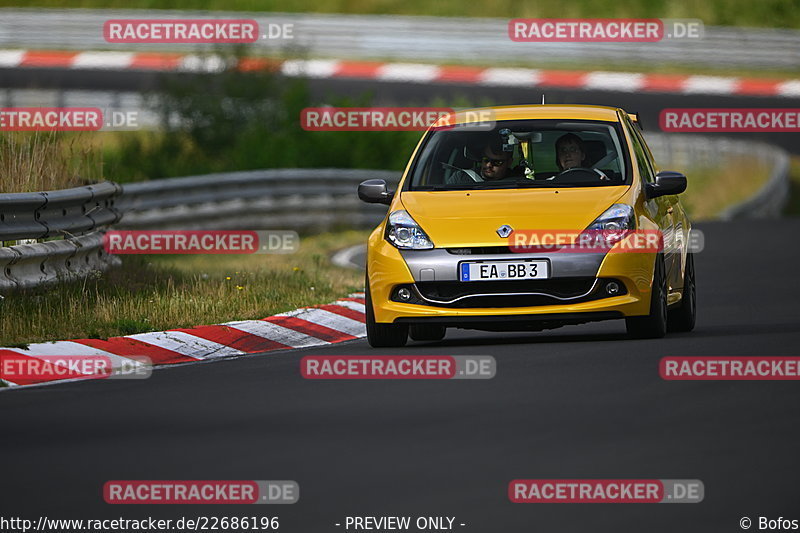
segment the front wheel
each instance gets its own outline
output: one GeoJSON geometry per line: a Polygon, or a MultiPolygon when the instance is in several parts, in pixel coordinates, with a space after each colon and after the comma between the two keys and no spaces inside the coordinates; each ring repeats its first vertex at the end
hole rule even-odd
{"type": "Polygon", "coordinates": [[[668,319],[668,326],[670,331],[681,332],[688,332],[694,329],[696,321],[696,290],[695,271],[693,257],[693,253],[687,253],[686,266],[684,278],[683,294],[681,304],[678,309],[669,312],[668,319]]]}
{"type": "Polygon", "coordinates": [[[644,316],[626,317],[626,328],[630,337],[639,339],[652,338],[661,338],[666,335],[668,314],[667,305],[667,297],[668,289],[663,255],[659,254],[656,258],[651,295],[650,311],[648,315],[644,316]]]}
{"type": "Polygon", "coordinates": [[[366,285],[365,306],[367,339],[369,344],[374,348],[389,347],[402,347],[407,343],[408,335],[408,325],[404,324],[395,324],[377,323],[375,319],[368,279],[367,278],[366,285]]]}

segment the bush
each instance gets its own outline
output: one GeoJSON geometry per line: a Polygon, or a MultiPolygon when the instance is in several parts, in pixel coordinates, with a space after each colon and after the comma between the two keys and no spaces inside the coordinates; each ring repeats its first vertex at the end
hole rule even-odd
{"type": "MultiPolygon", "coordinates": [[[[117,147],[106,152],[107,173],[119,181],[128,181],[252,169],[298,167],[372,168],[402,170],[420,137],[420,132],[310,132],[302,129],[299,120],[302,109],[322,104],[312,102],[305,81],[283,78],[268,70],[241,72],[233,66],[243,56],[235,56],[224,62],[230,66],[220,73],[173,76],[163,80],[161,93],[147,98],[161,118],[162,130],[158,132],[125,133],[117,147]]],[[[338,99],[328,104],[339,106],[368,106],[372,97],[365,95],[355,99],[338,99]]]]}

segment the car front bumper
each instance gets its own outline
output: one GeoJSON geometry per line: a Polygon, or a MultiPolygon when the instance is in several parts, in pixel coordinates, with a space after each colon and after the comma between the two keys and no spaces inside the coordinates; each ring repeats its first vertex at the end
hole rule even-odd
{"type": "MultiPolygon", "coordinates": [[[[381,233],[377,231],[370,236],[367,258],[368,280],[376,321],[382,323],[435,323],[452,326],[473,324],[481,329],[491,323],[500,323],[549,322],[577,323],[648,314],[655,253],[605,253],[564,253],[457,255],[441,249],[402,252],[384,240],[381,233]],[[393,300],[394,291],[400,286],[422,286],[426,283],[439,282],[458,284],[458,263],[467,260],[517,260],[522,259],[547,259],[550,263],[550,278],[542,283],[550,281],[555,284],[570,280],[589,279],[599,282],[612,279],[624,285],[624,295],[559,299],[531,296],[537,305],[490,306],[469,307],[469,298],[460,302],[457,307],[427,298],[417,303],[406,303],[393,300]]],[[[469,284],[477,282],[462,282],[468,292],[469,284]]],[[[499,281],[511,284],[517,282],[499,281]]]]}

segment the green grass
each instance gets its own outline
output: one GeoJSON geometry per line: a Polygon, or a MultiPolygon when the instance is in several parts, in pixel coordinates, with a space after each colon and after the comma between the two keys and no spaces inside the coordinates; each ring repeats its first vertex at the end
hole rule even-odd
{"type": "Polygon", "coordinates": [[[66,134],[55,132],[5,132],[0,138],[0,190],[5,193],[38,191],[62,189],[102,181],[102,167],[101,154],[96,145],[100,138],[89,133],[66,134]]]}
{"type": "Polygon", "coordinates": [[[769,176],[769,169],[767,165],[743,158],[739,160],[734,158],[723,166],[706,168],[700,167],[686,169],[688,185],[686,192],[681,195],[681,201],[692,220],[711,219],[718,215],[726,208],[743,201],[757,192],[766,182],[769,176]]]}
{"type": "Polygon", "coordinates": [[[338,248],[366,241],[367,231],[348,231],[302,238],[299,252],[289,255],[259,255],[123,256],[123,265],[95,278],[59,286],[8,294],[0,302],[0,345],[6,345],[83,338],[99,338],[248,319],[258,319],[304,306],[327,303],[363,287],[363,273],[330,265],[329,255],[338,248]]]}
{"type": "MultiPolygon", "coordinates": [[[[302,129],[299,118],[303,109],[323,103],[313,100],[304,81],[283,79],[269,72],[246,73],[230,70],[212,77],[196,76],[165,80],[162,99],[152,98],[153,108],[163,116],[180,116],[182,127],[167,127],[157,132],[100,132],[104,137],[103,159],[105,175],[119,182],[189,175],[266,168],[365,168],[402,169],[420,136],[421,132],[310,132],[302,129]]],[[[372,93],[327,100],[332,105],[352,107],[370,106],[372,102],[372,93]]]]}
{"type": "Polygon", "coordinates": [[[153,131],[95,133],[100,137],[106,177],[122,183],[169,177],[270,168],[348,168],[402,170],[422,134],[417,132],[305,132],[298,127],[293,133],[285,130],[264,131],[259,127],[230,137],[235,143],[226,149],[216,152],[206,149],[188,134],[177,132],[169,133],[153,131]]]}
{"type": "MultiPolygon", "coordinates": [[[[494,0],[490,2],[466,2],[460,0],[205,0],[28,0],[26,7],[54,7],[176,9],[239,11],[258,11],[445,16],[516,18],[579,18],[583,17],[698,18],[711,25],[800,28],[800,11],[795,0],[707,0],[700,2],[693,0],[620,0],[616,2],[598,2],[594,0],[572,0],[568,2],[526,2],[519,0],[494,0]]],[[[19,0],[0,0],[0,6],[19,7],[19,0]]]]}

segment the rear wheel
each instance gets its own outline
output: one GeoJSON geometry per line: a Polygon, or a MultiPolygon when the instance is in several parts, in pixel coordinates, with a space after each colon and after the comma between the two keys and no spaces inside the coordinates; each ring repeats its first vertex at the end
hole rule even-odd
{"type": "Polygon", "coordinates": [[[375,319],[369,285],[369,281],[367,278],[366,285],[365,306],[367,338],[370,346],[377,348],[382,347],[401,347],[406,344],[408,336],[408,325],[402,324],[395,324],[377,323],[375,319]]]}
{"type": "Polygon", "coordinates": [[[667,304],[667,297],[668,289],[663,255],[659,254],[656,258],[650,305],[650,312],[647,316],[626,317],[626,328],[629,335],[634,338],[661,338],[665,336],[667,329],[667,319],[668,315],[667,304]]]}
{"type": "Polygon", "coordinates": [[[409,335],[412,340],[419,341],[438,341],[443,339],[446,334],[446,328],[442,326],[432,325],[411,325],[409,331],[409,335]]]}
{"type": "Polygon", "coordinates": [[[669,331],[682,332],[693,331],[696,321],[696,287],[694,263],[692,253],[687,253],[682,301],[679,308],[669,312],[668,319],[668,325],[669,331]]]}

